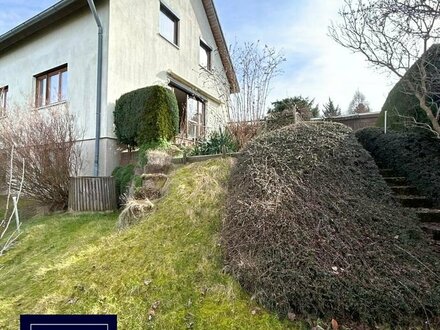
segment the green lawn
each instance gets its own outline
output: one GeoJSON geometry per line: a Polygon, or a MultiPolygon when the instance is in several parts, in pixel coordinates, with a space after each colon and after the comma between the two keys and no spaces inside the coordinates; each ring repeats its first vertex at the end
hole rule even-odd
{"type": "Polygon", "coordinates": [[[58,215],[34,219],[24,224],[24,233],[19,243],[0,260],[0,329],[17,329],[20,313],[112,313],[118,315],[119,328],[130,330],[151,328],[166,329],[281,329],[300,327],[257,308],[258,307],[230,276],[224,273],[218,235],[221,225],[221,210],[225,194],[225,184],[229,174],[230,160],[216,160],[183,167],[174,173],[169,192],[150,216],[139,224],[121,233],[117,233],[115,227],[118,214],[58,215]],[[158,306],[153,313],[150,307],[157,302],[158,306]]]}

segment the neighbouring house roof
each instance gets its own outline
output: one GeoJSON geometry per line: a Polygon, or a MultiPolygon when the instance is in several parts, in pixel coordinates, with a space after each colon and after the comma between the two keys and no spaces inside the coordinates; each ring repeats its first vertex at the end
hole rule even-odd
{"type": "MultiPolygon", "coordinates": [[[[56,22],[88,4],[85,0],[62,0],[44,11],[0,36],[0,52],[20,41],[56,22]]],[[[211,29],[213,33],[219,52],[230,86],[231,93],[239,92],[239,84],[233,66],[224,35],[221,28],[219,19],[214,5],[213,0],[201,0],[205,9],[211,29]]]]}

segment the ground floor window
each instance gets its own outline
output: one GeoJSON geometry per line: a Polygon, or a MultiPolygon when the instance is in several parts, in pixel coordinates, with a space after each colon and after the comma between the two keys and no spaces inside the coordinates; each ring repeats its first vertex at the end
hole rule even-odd
{"type": "Polygon", "coordinates": [[[5,87],[0,87],[0,118],[6,116],[7,97],[8,90],[8,86],[3,86],[5,87]]]}
{"type": "Polygon", "coordinates": [[[67,82],[68,77],[67,64],[62,66],[43,73],[39,74],[35,76],[36,80],[36,107],[41,107],[49,105],[60,102],[66,101],[67,97],[67,82]]]}
{"type": "Polygon", "coordinates": [[[204,137],[206,128],[206,102],[202,99],[192,93],[188,90],[185,90],[172,86],[177,99],[179,108],[179,137],[183,139],[195,141],[204,137]]]}

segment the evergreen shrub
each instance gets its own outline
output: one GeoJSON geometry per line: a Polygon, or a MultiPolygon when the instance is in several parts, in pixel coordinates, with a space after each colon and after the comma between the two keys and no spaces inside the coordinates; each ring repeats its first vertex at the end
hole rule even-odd
{"type": "Polygon", "coordinates": [[[284,316],[291,314],[316,317],[333,318],[346,324],[354,322],[359,324],[349,328],[365,328],[388,324],[390,328],[410,328],[437,321],[440,314],[440,285],[438,256],[434,253],[424,237],[415,213],[402,207],[394,200],[390,189],[380,174],[378,168],[369,153],[363,148],[349,128],[341,124],[324,122],[309,123],[305,122],[263,134],[248,143],[238,158],[230,177],[225,216],[221,236],[227,270],[234,276],[256,301],[284,316]]]}
{"type": "Polygon", "coordinates": [[[177,101],[173,92],[161,86],[150,86],[127,93],[121,96],[116,102],[114,113],[115,132],[119,142],[129,146],[134,147],[159,141],[163,139],[169,141],[178,133],[179,117],[179,113],[177,101]]]}
{"type": "Polygon", "coordinates": [[[420,193],[432,199],[436,206],[440,207],[440,166],[440,140],[427,131],[407,132],[402,132],[388,131],[386,135],[380,128],[366,128],[356,132],[357,139],[383,167],[392,169],[397,175],[406,177],[410,184],[416,187],[420,193]]]}

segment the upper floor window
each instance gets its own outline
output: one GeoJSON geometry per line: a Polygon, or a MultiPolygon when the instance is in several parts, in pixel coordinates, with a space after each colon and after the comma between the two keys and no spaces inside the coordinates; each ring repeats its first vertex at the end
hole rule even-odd
{"type": "Polygon", "coordinates": [[[176,45],[179,43],[178,37],[179,31],[179,18],[169,9],[165,5],[161,3],[160,6],[160,34],[169,41],[176,45]]]}
{"type": "Polygon", "coordinates": [[[67,65],[63,65],[63,66],[56,68],[41,74],[35,76],[36,80],[36,107],[41,107],[64,101],[67,99],[68,73],[67,69],[67,65]]]}
{"type": "Polygon", "coordinates": [[[206,44],[202,41],[200,41],[200,65],[205,68],[209,70],[211,70],[211,57],[212,49],[206,44]]]}
{"type": "Polygon", "coordinates": [[[5,86],[0,88],[0,117],[2,117],[6,116],[7,97],[8,90],[8,86],[5,86]]]}

